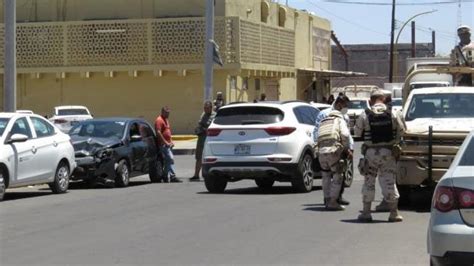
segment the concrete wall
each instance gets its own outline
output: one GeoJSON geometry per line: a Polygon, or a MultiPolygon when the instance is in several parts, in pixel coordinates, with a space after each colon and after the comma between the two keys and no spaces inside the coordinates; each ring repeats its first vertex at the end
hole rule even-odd
{"type": "MultiPolygon", "coordinates": [[[[73,21],[103,19],[127,19],[150,18],[179,17],[189,17],[204,16],[205,12],[205,0],[106,0],[17,0],[17,20],[23,22],[44,21],[73,21]]],[[[216,0],[216,16],[225,16],[225,4],[226,0],[216,0]]],[[[0,6],[0,17],[3,21],[3,0],[0,6]]]]}
{"type": "MultiPolygon", "coordinates": [[[[384,83],[388,82],[389,68],[390,56],[389,58],[390,44],[361,44],[359,45],[344,45],[345,48],[349,55],[349,71],[363,72],[368,74],[368,77],[356,78],[351,79],[347,78],[335,80],[339,87],[354,84],[361,85],[376,85],[382,88],[384,83]]],[[[406,58],[411,57],[411,44],[398,44],[398,59],[397,61],[398,69],[397,73],[394,73],[394,80],[397,82],[403,82],[407,70],[406,67],[406,58]]],[[[338,48],[334,46],[332,48],[332,57],[333,69],[338,70],[345,70],[344,58],[338,48]]],[[[430,57],[434,56],[432,43],[417,43],[416,57],[430,57]]]]}
{"type": "MultiPolygon", "coordinates": [[[[152,123],[159,113],[162,106],[167,105],[172,109],[171,119],[175,133],[191,133],[202,110],[203,80],[201,73],[189,73],[185,78],[172,73],[167,73],[162,77],[156,77],[150,72],[142,72],[135,78],[130,76],[125,72],[119,72],[112,78],[106,77],[102,74],[95,73],[89,78],[84,78],[77,74],[70,74],[64,79],[58,78],[54,74],[43,75],[38,79],[32,78],[28,75],[20,75],[18,82],[18,109],[29,109],[41,115],[51,115],[54,106],[61,105],[86,105],[96,117],[118,116],[135,117],[143,117],[152,123]]],[[[217,88],[226,88],[227,78],[227,72],[218,72],[215,76],[214,83],[217,88]]]]}

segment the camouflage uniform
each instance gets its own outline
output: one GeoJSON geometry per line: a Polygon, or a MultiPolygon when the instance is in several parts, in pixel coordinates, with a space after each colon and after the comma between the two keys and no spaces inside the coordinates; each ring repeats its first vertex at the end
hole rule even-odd
{"type": "Polygon", "coordinates": [[[342,185],[344,179],[342,166],[340,162],[343,152],[349,149],[350,145],[350,132],[341,112],[335,110],[330,113],[328,117],[321,122],[318,133],[318,157],[322,170],[322,183],[325,201],[327,205],[328,209],[334,209],[341,210],[345,209],[337,203],[337,199],[339,198],[342,185]]]}
{"type": "Polygon", "coordinates": [[[392,151],[394,146],[399,138],[399,133],[400,129],[395,116],[387,108],[385,104],[381,103],[376,103],[368,110],[361,115],[356,122],[354,130],[356,137],[363,137],[364,141],[362,152],[365,157],[359,164],[359,169],[364,178],[364,183],[362,191],[364,209],[359,219],[366,221],[371,221],[370,207],[375,195],[376,178],[378,177],[380,182],[384,199],[389,205],[391,213],[388,221],[401,221],[402,217],[398,213],[397,207],[398,203],[399,195],[396,185],[396,160],[392,151]]]}

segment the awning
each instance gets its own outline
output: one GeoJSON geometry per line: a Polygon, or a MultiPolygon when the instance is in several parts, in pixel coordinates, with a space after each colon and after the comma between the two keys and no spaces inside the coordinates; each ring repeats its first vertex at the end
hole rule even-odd
{"type": "Polygon", "coordinates": [[[369,75],[367,73],[348,71],[328,70],[322,70],[310,68],[299,68],[296,70],[300,71],[309,72],[313,72],[316,76],[323,77],[364,77],[369,75]]]}

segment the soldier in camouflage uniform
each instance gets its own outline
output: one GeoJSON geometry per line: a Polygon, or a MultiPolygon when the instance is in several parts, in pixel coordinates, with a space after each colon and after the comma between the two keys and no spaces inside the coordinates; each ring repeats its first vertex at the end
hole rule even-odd
{"type": "Polygon", "coordinates": [[[339,96],[336,101],[334,110],[330,112],[328,117],[321,121],[318,132],[317,148],[318,156],[322,171],[322,181],[325,205],[328,210],[343,210],[345,209],[338,201],[344,178],[343,173],[343,161],[341,161],[344,154],[348,154],[349,159],[352,155],[350,149],[350,132],[344,119],[343,113],[347,113],[347,104],[349,100],[346,96],[339,96]]]}
{"type": "Polygon", "coordinates": [[[363,210],[358,220],[364,222],[372,222],[371,209],[371,204],[375,196],[375,188],[376,178],[378,177],[382,188],[382,192],[384,199],[389,205],[390,209],[389,222],[399,222],[404,219],[398,212],[398,204],[399,194],[396,185],[396,160],[393,151],[396,144],[399,138],[399,128],[395,116],[389,111],[384,103],[385,97],[383,91],[377,90],[372,93],[371,98],[372,107],[364,112],[358,119],[355,126],[355,133],[356,137],[363,137],[364,141],[362,152],[365,157],[359,164],[359,170],[365,179],[362,191],[363,197],[363,210]]]}

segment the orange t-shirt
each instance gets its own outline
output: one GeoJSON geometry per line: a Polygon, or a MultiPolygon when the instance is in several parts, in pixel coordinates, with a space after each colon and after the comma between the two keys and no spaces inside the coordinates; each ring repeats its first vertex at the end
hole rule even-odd
{"type": "MultiPolygon", "coordinates": [[[[161,115],[156,119],[155,124],[155,129],[157,133],[160,132],[163,136],[163,137],[168,143],[172,143],[172,135],[170,125],[168,119],[164,118],[161,115]]],[[[159,145],[163,145],[164,144],[159,137],[158,139],[158,143],[159,145]]]]}

